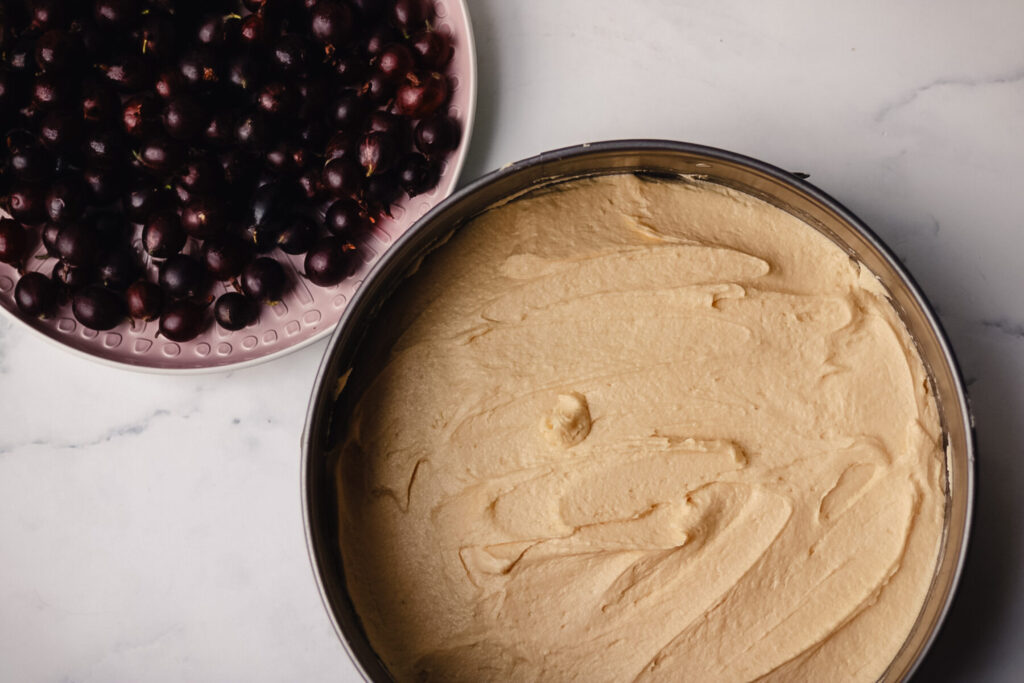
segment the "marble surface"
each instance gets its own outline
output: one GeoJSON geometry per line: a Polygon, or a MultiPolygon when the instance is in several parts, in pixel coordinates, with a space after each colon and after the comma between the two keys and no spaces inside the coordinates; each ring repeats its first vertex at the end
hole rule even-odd
{"type": "MultiPolygon", "coordinates": [[[[1024,666],[1024,571],[1022,567],[1024,488],[1024,178],[1024,4],[1012,1],[729,2],[569,0],[468,0],[478,39],[480,75],[478,122],[463,179],[542,150],[592,140],[633,137],[673,138],[733,149],[812,176],[811,180],[855,210],[903,258],[939,311],[969,380],[980,440],[980,498],[971,559],[953,615],[921,672],[920,680],[1018,681],[1024,666]]],[[[209,376],[168,378],[115,370],[80,360],[0,318],[0,681],[357,681],[320,604],[305,552],[299,496],[299,439],[307,401],[324,343],[260,367],[209,376]]]]}

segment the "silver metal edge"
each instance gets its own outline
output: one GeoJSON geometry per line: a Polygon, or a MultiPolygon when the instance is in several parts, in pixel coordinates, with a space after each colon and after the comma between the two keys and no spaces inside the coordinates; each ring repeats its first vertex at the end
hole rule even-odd
{"type": "MultiPolygon", "coordinates": [[[[349,304],[334,327],[287,351],[291,352],[321,339],[330,333],[330,339],[315,376],[312,393],[301,437],[300,484],[300,502],[308,557],[321,601],[350,660],[365,681],[371,680],[361,661],[352,648],[330,605],[325,586],[317,563],[311,525],[308,490],[308,474],[311,442],[314,426],[318,422],[316,413],[317,397],[328,376],[332,357],[331,351],[354,307],[349,304]]],[[[475,125],[476,110],[478,94],[478,67],[475,34],[471,15],[466,0],[458,0],[466,22],[466,47],[470,72],[469,85],[470,90],[468,110],[460,143],[460,149],[453,175],[456,189],[461,177],[475,125]]],[[[433,213],[432,209],[405,232],[411,232],[433,213]]],[[[433,208],[435,209],[460,191],[457,189],[433,208]]],[[[377,263],[381,263],[387,257],[386,253],[377,263]]],[[[372,277],[372,270],[365,278],[372,277]]]]}

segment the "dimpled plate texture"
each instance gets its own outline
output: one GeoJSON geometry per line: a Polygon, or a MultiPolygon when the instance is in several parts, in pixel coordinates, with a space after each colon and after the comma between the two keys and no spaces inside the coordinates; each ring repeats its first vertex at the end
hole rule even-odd
{"type": "MultiPolygon", "coordinates": [[[[43,320],[23,317],[12,299],[18,275],[13,267],[0,262],[0,308],[46,338],[93,359],[131,369],[155,372],[196,372],[235,368],[262,362],[296,350],[330,334],[355,290],[384,251],[421,216],[453,191],[461,169],[471,131],[475,96],[475,54],[468,14],[462,0],[438,0],[434,28],[452,37],[455,51],[446,73],[453,90],[447,111],[461,123],[462,135],[459,148],[446,159],[439,185],[431,191],[411,199],[406,197],[391,209],[393,216],[376,223],[371,236],[359,245],[362,261],[352,274],[338,285],[321,289],[301,276],[303,256],[287,256],[278,250],[272,254],[286,266],[291,286],[281,303],[261,306],[258,322],[232,333],[211,322],[208,330],[190,342],[176,343],[156,335],[158,322],[127,321],[112,330],[98,332],[84,327],[73,318],[69,305],[63,306],[53,318],[43,320]]],[[[55,259],[29,256],[26,267],[49,275],[55,259]]],[[[212,293],[215,297],[228,290],[226,283],[215,283],[212,293]]],[[[155,279],[155,266],[146,259],[151,279],[155,279]]],[[[196,245],[190,241],[184,252],[197,253],[196,245]]],[[[45,253],[40,243],[29,254],[45,253]]],[[[139,227],[135,228],[135,245],[139,247],[139,227]]]]}

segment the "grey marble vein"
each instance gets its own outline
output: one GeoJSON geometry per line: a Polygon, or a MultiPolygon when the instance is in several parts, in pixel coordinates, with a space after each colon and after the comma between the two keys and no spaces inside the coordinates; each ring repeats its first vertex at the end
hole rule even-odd
{"type": "MultiPolygon", "coordinates": [[[[171,415],[171,411],[164,409],[158,409],[139,419],[125,424],[115,426],[88,440],[78,441],[47,439],[40,438],[16,443],[0,444],[0,455],[8,454],[24,447],[35,446],[45,446],[49,448],[62,450],[73,449],[83,449],[109,442],[122,437],[128,437],[141,435],[151,427],[153,420],[165,416],[171,415]]],[[[178,415],[187,418],[192,412],[178,415]]]]}
{"type": "Polygon", "coordinates": [[[941,77],[913,89],[901,97],[886,104],[878,110],[874,118],[876,123],[882,123],[895,112],[909,105],[928,92],[942,87],[958,87],[971,88],[989,85],[1003,85],[1024,82],[1024,66],[1013,70],[989,77],[941,77]]]}
{"type": "MultiPolygon", "coordinates": [[[[479,98],[462,184],[519,158],[588,140],[647,137],[687,140],[746,153],[788,169],[813,170],[813,182],[887,230],[882,237],[903,253],[950,332],[970,387],[979,438],[980,492],[971,554],[957,604],[917,679],[924,681],[1016,682],[1024,669],[1024,495],[1024,302],[1019,295],[1024,193],[1020,193],[1024,108],[1024,1],[838,3],[645,0],[625,4],[611,0],[467,0],[477,37],[479,98]]],[[[298,446],[309,394],[326,342],[265,365],[210,376],[162,377],[114,371],[65,354],[0,314],[0,453],[0,682],[205,681],[356,683],[360,680],[321,605],[304,544],[298,446]]]]}
{"type": "Polygon", "coordinates": [[[1024,340],[1024,322],[1017,322],[1005,319],[996,319],[992,320],[982,320],[983,327],[997,331],[1008,336],[1024,340]]]}

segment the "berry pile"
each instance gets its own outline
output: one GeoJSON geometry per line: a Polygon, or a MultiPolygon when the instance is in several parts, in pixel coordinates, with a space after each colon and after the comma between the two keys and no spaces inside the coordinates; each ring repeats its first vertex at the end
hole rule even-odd
{"type": "Polygon", "coordinates": [[[278,302],[291,284],[276,252],[304,257],[304,277],[319,287],[337,284],[353,270],[363,238],[403,195],[423,194],[439,182],[443,160],[460,144],[460,124],[445,113],[451,85],[445,74],[454,50],[449,35],[433,30],[433,0],[11,0],[0,5],[0,206],[13,218],[0,219],[0,260],[19,268],[14,300],[25,315],[48,317],[67,304],[80,324],[96,330],[111,329],[127,318],[159,321],[160,334],[174,341],[192,340],[214,320],[227,330],[238,330],[257,320],[261,304],[278,302]],[[48,272],[25,272],[31,258],[56,258],[48,272]],[[214,300],[210,293],[217,280],[234,289],[214,300]]]}

